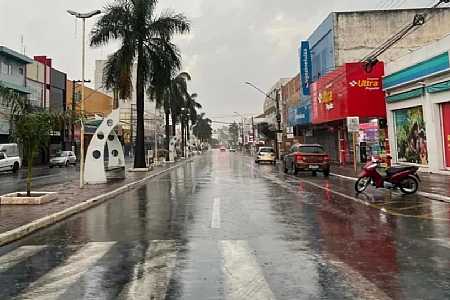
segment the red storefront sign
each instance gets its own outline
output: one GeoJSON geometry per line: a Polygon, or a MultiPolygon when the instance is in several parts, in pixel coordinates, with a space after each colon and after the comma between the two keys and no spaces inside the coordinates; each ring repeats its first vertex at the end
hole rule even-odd
{"type": "Polygon", "coordinates": [[[311,88],[312,92],[312,124],[319,124],[344,119],[348,117],[357,117],[364,118],[368,117],[379,118],[386,118],[386,110],[385,97],[382,88],[382,77],[384,74],[384,63],[378,63],[374,68],[372,72],[367,73],[361,63],[349,63],[326,75],[316,82],[312,84],[311,88]]]}
{"type": "Polygon", "coordinates": [[[446,162],[446,166],[450,169],[450,103],[444,103],[446,104],[442,104],[442,116],[443,124],[444,142],[446,162]]]}

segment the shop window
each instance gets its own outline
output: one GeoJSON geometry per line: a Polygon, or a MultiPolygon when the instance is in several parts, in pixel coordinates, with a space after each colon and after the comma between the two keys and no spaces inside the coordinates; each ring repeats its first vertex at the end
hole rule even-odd
{"type": "Polygon", "coordinates": [[[421,106],[394,111],[395,138],[396,138],[397,157],[399,162],[403,162],[414,163],[422,165],[428,165],[428,159],[427,138],[424,118],[423,117],[423,110],[421,106]]]}

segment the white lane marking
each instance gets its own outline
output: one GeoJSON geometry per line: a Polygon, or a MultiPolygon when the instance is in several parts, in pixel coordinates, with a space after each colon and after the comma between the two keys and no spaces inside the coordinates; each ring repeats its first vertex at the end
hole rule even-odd
{"type": "Polygon", "coordinates": [[[330,175],[348,180],[356,182],[357,180],[357,178],[353,177],[346,176],[334,173],[330,173],[330,175]]]}
{"type": "Polygon", "coordinates": [[[66,262],[52,270],[31,285],[20,298],[21,299],[46,300],[57,299],[66,292],[68,288],[79,280],[86,271],[91,267],[111,249],[115,242],[102,242],[100,243],[89,243],[80,249],[74,254],[68,258],[66,262]]]}
{"type": "Polygon", "coordinates": [[[344,262],[337,259],[331,255],[325,255],[324,257],[326,262],[327,262],[333,266],[343,275],[345,279],[356,293],[360,296],[360,299],[375,300],[388,300],[393,298],[388,296],[385,292],[378,288],[375,284],[371,282],[360,273],[356,270],[344,262]]]}
{"type": "Polygon", "coordinates": [[[23,246],[19,248],[11,251],[0,257],[0,272],[6,271],[6,270],[19,263],[36,254],[47,247],[48,246],[23,246]]]}
{"type": "Polygon", "coordinates": [[[216,229],[220,229],[221,225],[221,217],[220,213],[221,199],[219,198],[215,198],[213,204],[212,213],[211,224],[211,228],[216,229]]]}
{"type": "Polygon", "coordinates": [[[170,279],[171,279],[175,266],[177,253],[175,241],[171,240],[166,241],[152,241],[149,248],[146,252],[144,261],[134,267],[131,281],[125,286],[118,299],[142,300],[147,299],[165,299],[170,279]]]}
{"type": "Polygon", "coordinates": [[[444,238],[432,238],[427,240],[433,241],[439,244],[440,246],[450,249],[450,239],[444,238]]]}
{"type": "Polygon", "coordinates": [[[226,286],[226,299],[233,300],[252,300],[256,299],[260,300],[269,299],[275,299],[275,298],[255,258],[251,253],[251,251],[247,241],[240,240],[234,241],[221,241],[221,248],[223,252],[224,262],[223,271],[225,276],[226,286]]]}

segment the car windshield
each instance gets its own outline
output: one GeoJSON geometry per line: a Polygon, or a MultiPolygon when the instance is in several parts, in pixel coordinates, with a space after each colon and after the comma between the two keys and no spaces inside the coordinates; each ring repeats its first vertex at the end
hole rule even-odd
{"type": "Polygon", "coordinates": [[[64,157],[68,156],[67,152],[60,152],[56,154],[55,157],[64,157]]]}
{"type": "Polygon", "coordinates": [[[261,153],[274,153],[274,149],[272,148],[262,148],[258,151],[261,153]]]}
{"type": "Polygon", "coordinates": [[[299,152],[309,154],[323,154],[324,152],[323,148],[319,146],[303,146],[299,147],[299,152]]]}

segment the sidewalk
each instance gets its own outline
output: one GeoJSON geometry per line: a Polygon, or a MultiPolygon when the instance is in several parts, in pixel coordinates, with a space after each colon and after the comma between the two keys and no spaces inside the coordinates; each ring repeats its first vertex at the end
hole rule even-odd
{"type": "MultiPolygon", "coordinates": [[[[419,173],[420,178],[422,182],[421,182],[419,190],[424,196],[428,197],[428,194],[440,195],[444,197],[450,197],[450,176],[438,174],[424,173],[419,173]]],[[[334,174],[342,176],[355,178],[359,175],[355,174],[353,166],[349,165],[342,166],[334,165],[331,170],[334,174]]],[[[358,174],[360,171],[362,166],[358,166],[358,174]]]]}
{"type": "Polygon", "coordinates": [[[187,160],[158,167],[149,172],[143,173],[137,173],[127,172],[127,178],[123,180],[118,180],[104,184],[86,186],[83,190],[79,188],[79,180],[76,180],[61,184],[50,186],[40,190],[50,192],[58,192],[58,199],[48,204],[32,206],[20,206],[6,205],[0,206],[0,246],[18,239],[32,232],[55,223],[70,216],[94,206],[135,187],[136,185],[184,164],[191,160],[187,160]]]}

